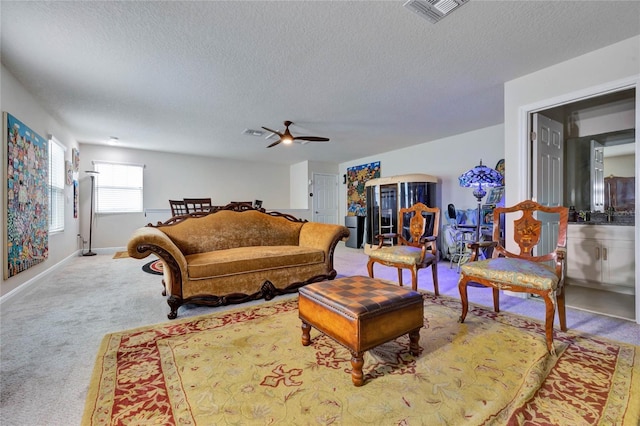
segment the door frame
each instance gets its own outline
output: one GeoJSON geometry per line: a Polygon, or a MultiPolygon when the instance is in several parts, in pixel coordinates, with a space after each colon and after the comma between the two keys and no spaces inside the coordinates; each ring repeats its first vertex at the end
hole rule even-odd
{"type": "MultiPolygon", "coordinates": [[[[640,75],[610,82],[557,96],[553,98],[542,100],[531,104],[520,106],[518,110],[518,141],[521,154],[517,166],[520,174],[518,178],[518,192],[522,198],[532,198],[532,187],[531,152],[529,148],[529,137],[532,126],[531,114],[562,105],[600,96],[627,89],[635,89],[635,120],[636,136],[635,147],[636,151],[635,164],[636,186],[635,184],[636,200],[635,230],[640,229],[640,184],[638,180],[640,169],[639,141],[640,137],[640,75]]],[[[636,238],[635,243],[635,321],[640,325],[640,238],[636,238]]]]}

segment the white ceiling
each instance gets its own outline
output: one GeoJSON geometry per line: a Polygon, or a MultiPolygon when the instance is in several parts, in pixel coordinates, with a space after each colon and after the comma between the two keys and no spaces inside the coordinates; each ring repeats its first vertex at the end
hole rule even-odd
{"type": "Polygon", "coordinates": [[[70,129],[78,142],[102,144],[112,135],[120,138],[120,146],[225,158],[291,164],[306,160],[344,162],[497,124],[503,122],[503,82],[640,34],[640,1],[471,1],[434,25],[403,7],[403,1],[204,1],[192,2],[124,1],[30,2],[1,0],[1,62],[54,117],[70,129]],[[292,134],[330,137],[330,142],[265,148],[272,141],[242,134],[244,129],[283,128],[282,121],[293,120],[292,134]]]}

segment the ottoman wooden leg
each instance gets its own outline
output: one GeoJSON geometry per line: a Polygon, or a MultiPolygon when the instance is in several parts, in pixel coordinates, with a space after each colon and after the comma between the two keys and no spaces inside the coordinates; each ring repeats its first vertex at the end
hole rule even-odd
{"type": "Polygon", "coordinates": [[[311,342],[310,335],[311,326],[303,321],[301,326],[302,332],[302,337],[301,341],[303,346],[309,346],[311,342]]]}
{"type": "Polygon", "coordinates": [[[419,344],[420,334],[420,328],[413,330],[408,333],[410,341],[410,353],[414,356],[418,356],[419,354],[420,348],[419,344]]]}
{"type": "Polygon", "coordinates": [[[363,353],[356,353],[352,352],[352,357],[351,361],[352,369],[352,381],[355,386],[359,387],[363,385],[363,374],[362,369],[364,361],[363,353]]]}

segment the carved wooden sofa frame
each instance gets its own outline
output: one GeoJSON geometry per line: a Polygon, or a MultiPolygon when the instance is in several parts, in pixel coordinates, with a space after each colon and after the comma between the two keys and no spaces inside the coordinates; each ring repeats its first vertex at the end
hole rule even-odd
{"type": "Polygon", "coordinates": [[[163,296],[169,295],[167,302],[170,308],[169,319],[176,318],[179,307],[187,303],[214,306],[242,303],[263,298],[269,300],[276,296],[295,292],[302,286],[315,282],[334,279],[337,273],[333,265],[334,252],[338,242],[349,237],[349,230],[345,226],[311,222],[278,212],[268,212],[261,208],[257,209],[246,203],[232,203],[209,212],[197,212],[174,217],[163,223],[150,224],[135,231],[128,244],[129,257],[144,258],[153,253],[164,262],[163,296]]]}

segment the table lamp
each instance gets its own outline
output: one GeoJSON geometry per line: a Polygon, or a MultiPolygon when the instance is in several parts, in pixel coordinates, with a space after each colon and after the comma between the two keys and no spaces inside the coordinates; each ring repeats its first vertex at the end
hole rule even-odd
{"type": "Polygon", "coordinates": [[[482,160],[480,160],[480,164],[462,174],[459,178],[459,183],[461,187],[470,187],[474,188],[473,194],[476,198],[478,203],[477,210],[476,241],[480,241],[481,209],[482,198],[487,194],[483,187],[491,187],[502,186],[502,182],[503,176],[497,171],[482,164],[482,160]]]}

